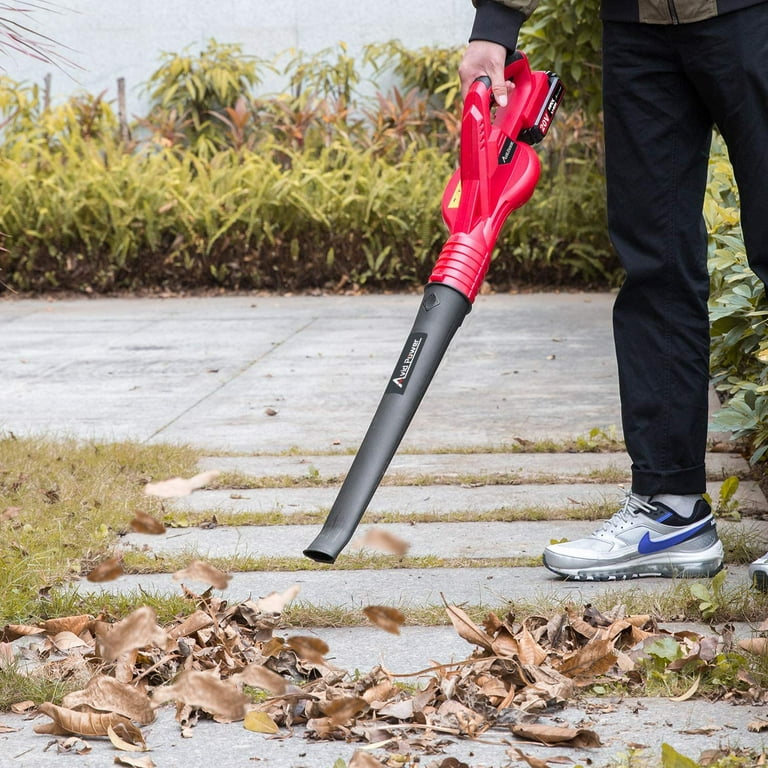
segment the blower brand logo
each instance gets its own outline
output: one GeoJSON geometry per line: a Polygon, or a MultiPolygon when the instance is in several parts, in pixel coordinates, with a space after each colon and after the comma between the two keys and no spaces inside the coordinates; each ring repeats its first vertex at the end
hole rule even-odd
{"type": "Polygon", "coordinates": [[[403,394],[408,383],[410,374],[415,364],[421,349],[427,337],[426,333],[414,333],[408,340],[405,345],[386,391],[388,393],[403,394]]]}

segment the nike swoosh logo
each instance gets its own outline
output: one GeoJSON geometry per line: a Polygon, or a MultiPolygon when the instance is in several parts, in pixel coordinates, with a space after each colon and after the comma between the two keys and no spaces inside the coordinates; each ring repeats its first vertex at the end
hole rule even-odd
{"type": "Polygon", "coordinates": [[[696,535],[701,531],[712,524],[712,520],[707,520],[695,528],[686,530],[678,534],[657,540],[652,539],[647,531],[638,543],[638,552],[641,554],[649,554],[659,552],[681,543],[691,538],[696,535]]]}

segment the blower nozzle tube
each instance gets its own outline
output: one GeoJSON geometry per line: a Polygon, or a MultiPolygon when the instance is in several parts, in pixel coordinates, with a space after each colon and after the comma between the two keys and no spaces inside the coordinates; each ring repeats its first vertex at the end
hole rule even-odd
{"type": "Polygon", "coordinates": [[[420,307],[402,352],[366,434],[321,531],[303,553],[310,559],[324,563],[333,563],[352,537],[396,451],[453,337],[471,308],[471,303],[460,291],[441,283],[428,283],[420,307]]]}

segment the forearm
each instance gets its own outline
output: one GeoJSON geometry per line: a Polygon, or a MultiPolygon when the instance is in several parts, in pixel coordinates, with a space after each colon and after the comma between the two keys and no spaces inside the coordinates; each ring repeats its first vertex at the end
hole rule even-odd
{"type": "Polygon", "coordinates": [[[538,0],[473,0],[477,10],[473,27],[469,39],[470,41],[479,40],[494,42],[504,46],[508,50],[514,50],[517,45],[517,41],[520,29],[523,23],[530,15],[538,4],[538,0]]]}

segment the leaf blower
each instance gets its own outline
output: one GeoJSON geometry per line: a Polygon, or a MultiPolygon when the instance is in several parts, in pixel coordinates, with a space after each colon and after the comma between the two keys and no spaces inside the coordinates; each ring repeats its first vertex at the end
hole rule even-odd
{"type": "Polygon", "coordinates": [[[529,200],[540,175],[540,162],[532,146],[546,135],[565,89],[557,76],[549,72],[531,70],[526,56],[517,50],[506,63],[505,79],[515,83],[506,107],[496,107],[492,118],[491,79],[482,76],[472,84],[464,103],[461,127],[459,168],[450,178],[442,199],[442,214],[450,234],[432,271],[411,330],[367,432],[320,533],[304,551],[304,555],[317,562],[332,563],[352,537],[406,431],[454,335],[474,302],[488,269],[496,239],[507,216],[529,200]]]}

